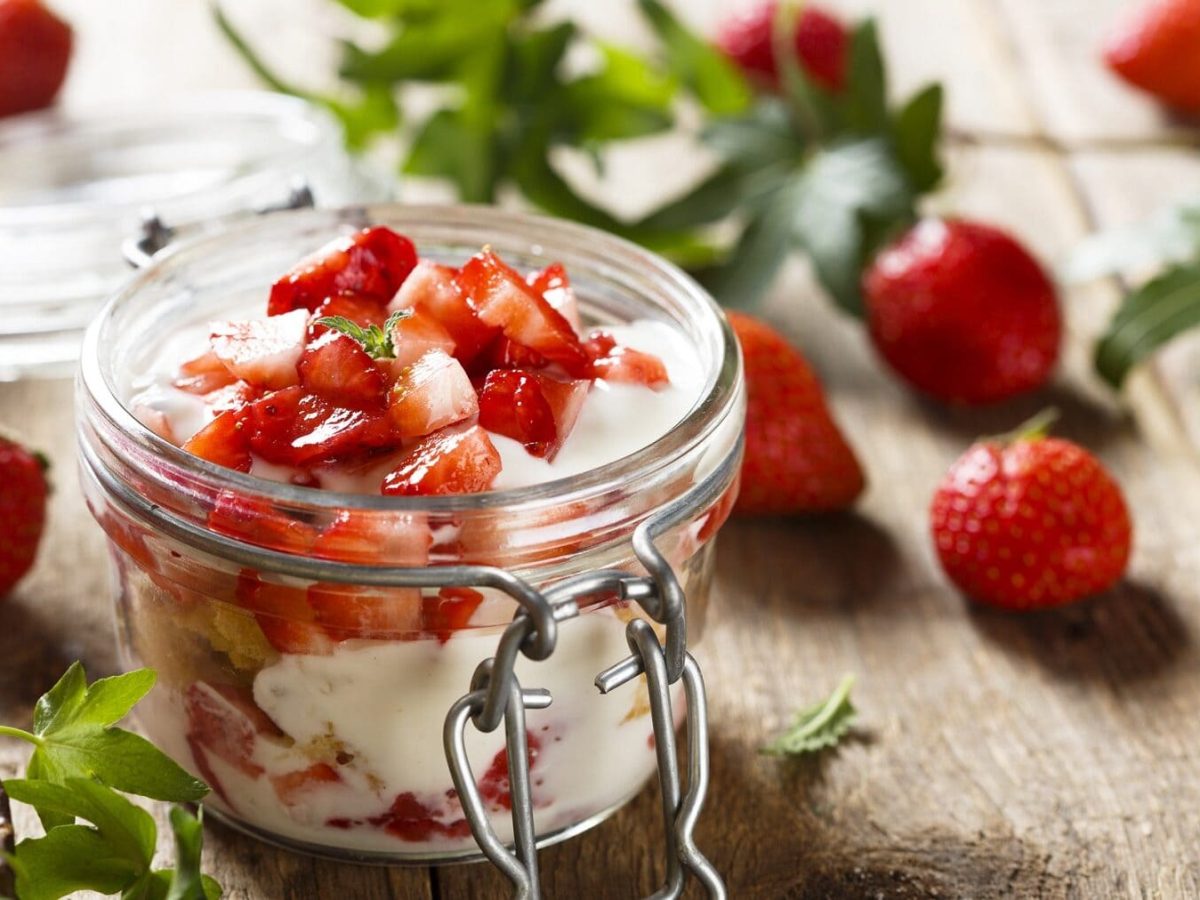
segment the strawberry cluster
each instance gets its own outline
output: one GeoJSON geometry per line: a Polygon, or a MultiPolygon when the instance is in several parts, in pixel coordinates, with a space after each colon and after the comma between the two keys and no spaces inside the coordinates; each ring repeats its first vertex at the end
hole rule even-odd
{"type": "Polygon", "coordinates": [[[490,433],[518,440],[530,454],[552,461],[572,430],[595,378],[660,388],[668,383],[667,369],[657,357],[621,346],[604,330],[581,338],[577,303],[564,268],[556,263],[525,278],[486,248],[458,269],[419,259],[412,241],[386,228],[374,226],[331,243],[297,265],[272,286],[265,319],[214,323],[208,352],[182,365],[174,386],[204,397],[214,417],[183,445],[188,452],[220,465],[248,473],[255,458],[295,470],[298,483],[320,484],[312,470],[332,465],[351,470],[388,463],[380,488],[384,495],[419,495],[488,491],[502,466],[490,433]]]}

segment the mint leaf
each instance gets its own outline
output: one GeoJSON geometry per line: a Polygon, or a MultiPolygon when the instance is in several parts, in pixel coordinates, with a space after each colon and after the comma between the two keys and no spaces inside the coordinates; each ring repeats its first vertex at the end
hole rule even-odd
{"type": "Polygon", "coordinates": [[[395,325],[413,314],[411,309],[401,309],[390,314],[383,327],[373,324],[365,328],[353,321],[341,316],[323,317],[317,320],[315,324],[326,326],[357,341],[373,359],[394,359],[396,355],[392,333],[395,325]]]}
{"type": "Polygon", "coordinates": [[[1129,294],[1124,300],[1095,350],[1094,365],[1099,374],[1113,387],[1119,388],[1132,368],[1179,333],[1200,324],[1200,261],[1174,266],[1129,294]]]}
{"type": "MultiPolygon", "coordinates": [[[[38,739],[27,772],[29,778],[61,785],[74,778],[97,778],[113,788],[160,800],[187,802],[199,800],[207,793],[207,788],[144,738],[114,726],[153,687],[155,676],[151,670],[143,669],[99,680],[87,688],[84,669],[77,661],[36,705],[34,719],[34,736],[38,739]]],[[[43,822],[47,829],[60,822],[52,810],[43,822]]]]}
{"type": "Polygon", "coordinates": [[[93,890],[103,894],[117,894],[138,877],[138,869],[130,861],[114,851],[96,829],[82,825],[62,825],[49,831],[45,837],[21,841],[9,859],[16,877],[16,895],[23,900],[55,900],[79,890],[93,890]]]}
{"type": "Polygon", "coordinates": [[[762,748],[761,752],[768,755],[802,755],[834,746],[848,731],[858,715],[849,698],[855,679],[853,675],[846,675],[834,691],[827,699],[801,711],[790,728],[773,741],[762,748]]]}
{"type": "Polygon", "coordinates": [[[720,51],[682,25],[659,0],[638,0],[639,8],[663,43],[669,68],[691,91],[708,112],[715,115],[727,115],[739,113],[750,105],[752,92],[743,75],[720,51]]]}

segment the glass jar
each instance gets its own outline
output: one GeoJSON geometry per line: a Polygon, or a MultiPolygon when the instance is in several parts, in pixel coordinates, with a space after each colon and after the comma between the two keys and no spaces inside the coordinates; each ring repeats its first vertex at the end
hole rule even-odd
{"type": "MultiPolygon", "coordinates": [[[[207,802],[219,816],[259,837],[310,853],[392,863],[471,858],[478,854],[452,785],[442,745],[442,726],[452,702],[468,691],[476,664],[496,653],[497,640],[517,607],[502,590],[381,586],[395,567],[441,567],[464,563],[501,567],[539,589],[593,569],[642,570],[630,543],[634,529],[669,504],[687,514],[656,541],[686,590],[689,643],[700,639],[712,577],[713,539],[734,500],[744,406],[739,354],[727,324],[712,299],[675,267],[630,243],[582,226],[488,208],[381,206],[358,209],[277,212],[165,251],[117,292],[86,335],[78,391],[78,432],[86,501],[108,535],[120,644],[126,664],[154,666],[159,682],[140,709],[144,732],[214,788],[207,802]],[[132,416],[128,402],[162,341],[178,329],[260,306],[274,278],[333,236],[368,224],[383,224],[411,237],[424,258],[457,265],[487,243],[515,267],[565,264],[588,324],[655,319],[675,326],[691,342],[707,376],[700,398],[684,418],[654,443],[624,458],[582,474],[528,487],[471,495],[396,497],[344,494],[264,480],[202,461],[158,437],[132,416]],[[323,560],[295,550],[299,536],[349,521],[375,539],[359,562],[323,560]],[[372,610],[372,628],[314,635],[312,591],[372,610]]],[[[515,669],[523,685],[550,689],[553,705],[527,714],[535,830],[543,843],[598,823],[639,791],[656,766],[644,677],[602,696],[592,684],[598,673],[629,655],[625,627],[641,608],[603,591],[582,600],[579,616],[561,624],[555,653],[540,663],[521,657],[515,669]]],[[[467,735],[468,756],[497,834],[512,839],[503,729],[467,735]]]]}
{"type": "Polygon", "coordinates": [[[151,207],[171,226],[208,224],[286,200],[291,183],[298,178],[308,181],[320,205],[337,206],[382,194],[343,153],[340,127],[325,112],[304,101],[268,92],[227,92],[176,98],[161,108],[99,110],[85,115],[54,109],[0,122],[0,380],[68,374],[74,369],[82,331],[129,271],[115,248],[137,231],[143,211],[151,207]]]}

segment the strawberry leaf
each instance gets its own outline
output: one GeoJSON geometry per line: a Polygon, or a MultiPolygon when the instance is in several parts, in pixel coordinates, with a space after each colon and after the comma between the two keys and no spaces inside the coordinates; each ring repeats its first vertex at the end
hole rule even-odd
{"type": "Polygon", "coordinates": [[[762,748],[761,752],[768,755],[787,756],[803,755],[834,746],[847,733],[857,717],[857,712],[850,700],[850,693],[855,680],[854,675],[846,675],[828,698],[801,711],[790,728],[774,740],[762,748]]]}
{"type": "Polygon", "coordinates": [[[941,180],[944,171],[937,155],[938,138],[940,133],[943,103],[943,90],[941,84],[931,84],[920,90],[908,100],[896,115],[892,129],[896,158],[906,174],[912,188],[918,193],[933,189],[941,180]]]}
{"type": "Polygon", "coordinates": [[[1200,324],[1200,262],[1175,265],[1132,292],[1125,298],[1095,350],[1094,362],[1096,370],[1111,386],[1119,388],[1132,368],[1161,346],[1183,331],[1200,324]]]}
{"type": "Polygon", "coordinates": [[[867,135],[878,134],[886,131],[889,125],[886,73],[879,45],[876,25],[873,19],[868,18],[858,25],[851,37],[849,63],[848,85],[843,102],[842,114],[846,129],[850,132],[867,135]]]}

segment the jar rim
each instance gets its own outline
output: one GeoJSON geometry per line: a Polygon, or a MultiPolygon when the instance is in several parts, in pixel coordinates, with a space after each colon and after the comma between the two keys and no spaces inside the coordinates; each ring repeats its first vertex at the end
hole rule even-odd
{"type": "Polygon", "coordinates": [[[627,240],[592,227],[534,214],[468,204],[440,205],[380,204],[337,209],[289,210],[247,220],[167,247],[145,268],[133,275],[112,295],[85,334],[79,379],[86,393],[112,425],[154,456],[158,466],[167,465],[193,480],[279,504],[331,511],[346,510],[404,513],[451,513],[490,510],[517,510],[601,496],[696,451],[737,407],[740,394],[740,350],[731,328],[714,299],[691,277],[663,258],[627,240]],[[164,440],[140,422],[120,397],[101,360],[102,334],[116,311],[150,283],[205,258],[220,246],[253,238],[256,233],[322,217],[330,219],[331,228],[351,222],[363,225],[386,217],[402,231],[406,220],[414,227],[469,228],[519,233],[533,247],[553,258],[557,247],[569,244],[597,260],[636,266],[685,303],[715,349],[699,398],[677,423],[656,440],[628,455],[580,473],[526,486],[477,493],[425,496],[388,496],[341,492],[268,480],[205,461],[164,440]]]}

